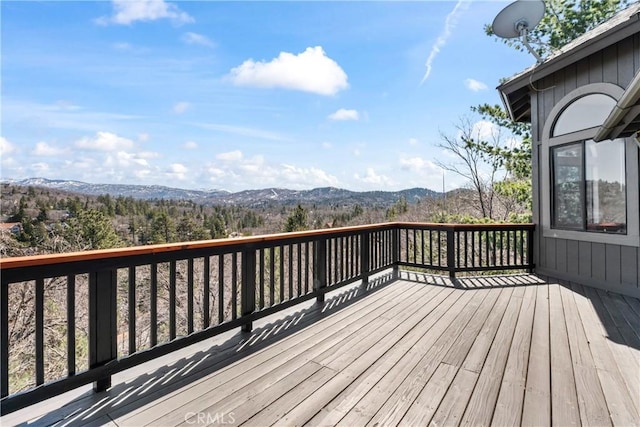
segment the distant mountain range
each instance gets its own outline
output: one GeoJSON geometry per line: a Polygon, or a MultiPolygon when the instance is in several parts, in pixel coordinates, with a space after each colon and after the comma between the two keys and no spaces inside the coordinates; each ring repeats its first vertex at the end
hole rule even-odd
{"type": "Polygon", "coordinates": [[[414,188],[392,192],[378,191],[357,192],[331,187],[317,188],[309,190],[294,190],[275,188],[271,188],[256,190],[246,190],[234,193],[223,190],[189,190],[156,185],[95,184],[69,180],[53,180],[42,178],[28,178],[20,180],[5,179],[1,182],[24,186],[42,187],[89,195],[105,195],[131,197],[141,199],[160,199],[189,200],[201,204],[234,204],[253,207],[257,207],[274,203],[287,205],[300,203],[309,204],[328,204],[351,205],[357,203],[366,206],[387,206],[397,202],[402,196],[410,203],[414,203],[420,199],[432,197],[440,197],[442,193],[424,188],[414,188]]]}

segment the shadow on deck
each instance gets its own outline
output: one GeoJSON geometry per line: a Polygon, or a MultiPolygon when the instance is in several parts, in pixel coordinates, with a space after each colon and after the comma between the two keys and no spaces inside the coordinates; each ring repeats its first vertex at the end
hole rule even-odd
{"type": "Polygon", "coordinates": [[[639,425],[640,404],[640,300],[533,275],[482,276],[453,279],[403,271],[399,280],[383,274],[365,286],[357,285],[328,294],[324,305],[308,302],[255,322],[253,333],[230,332],[116,375],[111,390],[96,394],[86,387],[2,417],[3,424],[47,425],[108,424],[116,425],[243,424],[381,425],[474,424],[598,424],[639,425]]]}

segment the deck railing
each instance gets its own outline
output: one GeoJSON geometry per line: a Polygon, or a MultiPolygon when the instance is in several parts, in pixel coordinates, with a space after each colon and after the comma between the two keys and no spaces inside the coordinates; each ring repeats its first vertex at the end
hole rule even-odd
{"type": "Polygon", "coordinates": [[[326,292],[357,281],[367,282],[370,275],[392,268],[396,275],[400,266],[447,272],[453,278],[457,272],[495,270],[532,270],[533,224],[468,225],[401,223],[372,225],[233,239],[228,239],[4,259],[0,260],[1,286],[1,334],[0,373],[1,409],[4,414],[89,383],[98,391],[109,388],[113,374],[234,328],[250,331],[255,320],[304,301],[315,298],[322,303],[326,292]],[[33,345],[24,351],[24,341],[33,345]]]}

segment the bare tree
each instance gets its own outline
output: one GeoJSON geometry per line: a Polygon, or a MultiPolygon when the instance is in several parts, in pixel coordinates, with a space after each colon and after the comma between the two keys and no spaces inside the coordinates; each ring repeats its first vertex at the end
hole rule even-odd
{"type": "Polygon", "coordinates": [[[441,142],[437,145],[452,156],[452,161],[436,160],[436,164],[445,170],[464,178],[469,182],[477,197],[477,204],[479,212],[484,218],[494,218],[496,195],[494,191],[494,185],[499,178],[500,172],[499,164],[486,160],[481,152],[473,148],[479,141],[484,141],[493,146],[500,146],[501,142],[500,128],[491,128],[488,133],[478,126],[468,117],[462,117],[456,125],[457,135],[451,136],[441,133],[441,142]]]}

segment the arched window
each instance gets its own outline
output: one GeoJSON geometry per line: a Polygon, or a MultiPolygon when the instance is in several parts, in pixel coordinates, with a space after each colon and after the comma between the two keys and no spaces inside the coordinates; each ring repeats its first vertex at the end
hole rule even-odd
{"type": "Polygon", "coordinates": [[[628,157],[626,152],[634,148],[631,142],[624,139],[609,140],[596,143],[593,138],[615,106],[624,89],[606,82],[582,86],[563,97],[550,111],[543,130],[540,163],[541,203],[543,232],[545,236],[583,240],[610,242],[636,241],[638,232],[636,224],[637,212],[628,208],[628,194],[637,194],[637,174],[634,167],[628,168],[632,156],[628,157]]]}
{"type": "Polygon", "coordinates": [[[560,114],[556,120],[553,130],[552,135],[554,137],[599,126],[608,116],[616,104],[616,100],[608,95],[598,93],[594,93],[578,98],[569,104],[560,114]]]}

